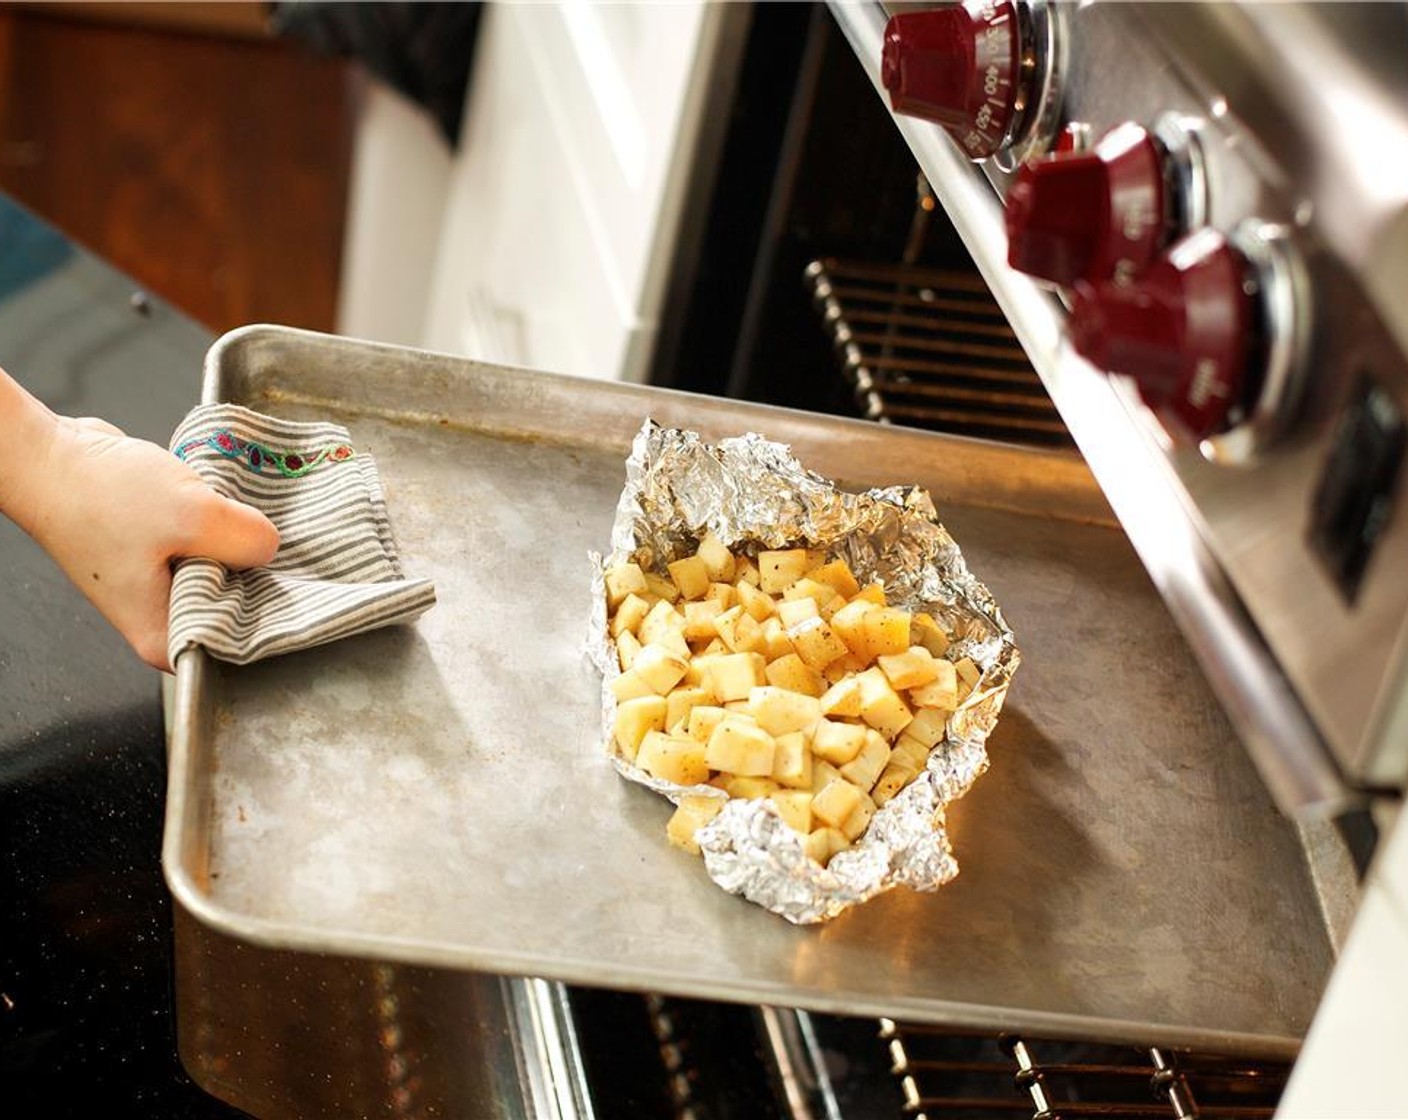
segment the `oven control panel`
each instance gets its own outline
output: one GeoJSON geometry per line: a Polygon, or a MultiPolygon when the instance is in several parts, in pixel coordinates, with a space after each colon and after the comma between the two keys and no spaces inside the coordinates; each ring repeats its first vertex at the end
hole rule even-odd
{"type": "MultiPolygon", "coordinates": [[[[1383,152],[1408,144],[1408,86],[1401,15],[1389,5],[1054,2],[1047,0],[962,0],[923,10],[876,7],[884,35],[846,32],[895,112],[898,125],[1003,308],[1135,545],[1217,678],[1237,679],[1228,692],[1263,740],[1295,737],[1263,712],[1284,693],[1344,786],[1370,791],[1408,789],[1408,513],[1402,474],[1408,385],[1408,181],[1389,173],[1383,152]],[[1235,630],[1239,653],[1220,654],[1235,630]]],[[[838,21],[860,25],[837,3],[838,21]]]]}

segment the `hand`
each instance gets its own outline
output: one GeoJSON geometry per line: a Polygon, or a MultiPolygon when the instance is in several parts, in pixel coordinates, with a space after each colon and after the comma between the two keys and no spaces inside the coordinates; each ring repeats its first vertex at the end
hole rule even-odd
{"type": "Polygon", "coordinates": [[[235,569],[268,564],[280,543],[274,524],[254,508],[216,494],[195,471],[156,444],[128,437],[104,420],[62,418],[46,411],[47,437],[31,442],[32,457],[21,481],[25,491],[9,510],[149,665],[170,672],[166,649],[172,562],[186,556],[207,557],[235,569]]]}

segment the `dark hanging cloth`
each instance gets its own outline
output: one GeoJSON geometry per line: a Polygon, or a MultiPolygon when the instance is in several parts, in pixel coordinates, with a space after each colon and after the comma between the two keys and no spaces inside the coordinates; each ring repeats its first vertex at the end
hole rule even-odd
{"type": "Polygon", "coordinates": [[[273,4],[272,21],[276,32],[325,54],[355,58],[384,80],[429,111],[452,147],[457,144],[475,38],[483,8],[479,3],[314,2],[310,0],[295,0],[273,4]]]}

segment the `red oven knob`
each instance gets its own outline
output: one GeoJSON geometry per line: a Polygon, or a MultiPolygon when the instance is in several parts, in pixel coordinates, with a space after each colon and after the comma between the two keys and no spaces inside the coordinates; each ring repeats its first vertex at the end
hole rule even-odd
{"type": "Polygon", "coordinates": [[[1142,397],[1174,437],[1195,443],[1241,422],[1262,377],[1252,369],[1252,336],[1256,315],[1254,272],[1247,259],[1218,232],[1207,227],[1179,241],[1134,283],[1079,284],[1070,319],[1071,342],[1080,354],[1106,371],[1132,376],[1142,397]]]}
{"type": "Polygon", "coordinates": [[[1147,131],[1131,121],[1106,134],[1090,152],[1057,155],[1023,164],[1007,194],[1006,215],[1010,265],[1018,270],[1064,285],[1113,279],[1127,281],[1145,269],[1167,241],[1172,228],[1168,215],[1163,146],[1147,131]]]}
{"type": "Polygon", "coordinates": [[[947,7],[901,13],[891,17],[884,32],[881,75],[894,111],[940,123],[975,161],[994,155],[1008,142],[1014,130],[1020,98],[1019,71],[1022,43],[1015,0],[965,0],[947,7]]]}

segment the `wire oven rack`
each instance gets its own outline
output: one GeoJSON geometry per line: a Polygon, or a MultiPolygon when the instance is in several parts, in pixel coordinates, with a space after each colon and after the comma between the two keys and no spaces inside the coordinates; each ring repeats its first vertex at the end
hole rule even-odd
{"type": "Polygon", "coordinates": [[[960,272],[930,269],[907,264],[860,263],[824,258],[812,261],[803,274],[864,416],[872,419],[974,436],[1052,447],[1073,447],[1070,435],[1002,313],[980,277],[960,272]]]}
{"type": "Polygon", "coordinates": [[[814,1014],[795,1009],[723,1004],[687,998],[565,988],[595,1107],[569,1114],[579,1120],[629,1117],[639,1120],[1135,1120],[1270,1120],[1291,1069],[1287,1063],[1173,1050],[991,1034],[875,1019],[814,1014]]]}
{"type": "Polygon", "coordinates": [[[1290,1070],[1282,1063],[1159,1049],[1005,1037],[986,1039],[881,1019],[880,1038],[888,1044],[893,1073],[902,1086],[904,1116],[920,1120],[963,1117],[1030,1117],[1034,1120],[1093,1117],[1105,1120],[1259,1120],[1272,1118],[1290,1070]]]}

